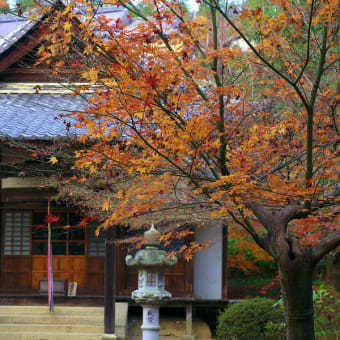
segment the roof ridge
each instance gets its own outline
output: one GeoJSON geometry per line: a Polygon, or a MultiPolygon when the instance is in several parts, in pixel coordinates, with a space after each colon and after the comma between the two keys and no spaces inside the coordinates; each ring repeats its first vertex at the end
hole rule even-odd
{"type": "Polygon", "coordinates": [[[61,94],[65,94],[72,95],[73,91],[77,86],[87,85],[83,83],[75,83],[71,84],[67,83],[52,83],[36,82],[28,83],[24,82],[6,83],[0,82],[0,94],[9,94],[24,93],[31,94],[38,93],[47,94],[52,93],[61,94]]]}

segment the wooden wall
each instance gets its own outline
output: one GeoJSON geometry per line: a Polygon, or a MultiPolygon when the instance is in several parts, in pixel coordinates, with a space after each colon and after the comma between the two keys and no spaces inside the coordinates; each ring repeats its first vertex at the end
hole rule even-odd
{"type": "MultiPolygon", "coordinates": [[[[79,293],[85,292],[89,294],[102,295],[104,287],[104,268],[105,260],[104,256],[68,255],[53,255],[53,272],[54,278],[68,279],[68,282],[78,282],[79,293]]],[[[18,256],[12,255],[10,256],[2,256],[1,273],[1,288],[7,289],[14,288],[18,290],[27,288],[38,289],[39,283],[39,279],[47,278],[47,255],[40,255],[18,256]]],[[[193,292],[193,266],[192,262],[187,262],[183,259],[179,259],[177,265],[166,269],[165,276],[166,289],[170,291],[173,295],[179,297],[188,296],[192,296],[193,292]]],[[[127,253],[125,247],[118,247],[117,252],[116,264],[117,272],[116,288],[118,296],[130,296],[131,292],[137,288],[137,269],[133,267],[127,267],[125,264],[125,257],[127,253]]]]}
{"type": "MultiPolygon", "coordinates": [[[[104,288],[104,268],[105,260],[104,256],[90,256],[85,253],[85,255],[53,255],[53,267],[54,277],[66,279],[70,282],[74,281],[78,282],[79,292],[84,292],[97,295],[102,295],[104,288]]],[[[1,258],[1,270],[0,287],[5,289],[14,288],[19,290],[28,288],[37,289],[38,287],[40,278],[47,278],[47,255],[13,255],[9,256],[3,255],[4,246],[3,227],[2,230],[1,258]]],[[[47,202],[46,203],[47,191],[35,188],[6,188],[1,191],[2,207],[2,211],[24,211],[29,212],[46,210],[47,202]]],[[[193,296],[193,261],[187,262],[180,258],[176,266],[166,269],[165,276],[166,289],[170,291],[174,296],[193,296]]],[[[123,245],[119,244],[116,249],[116,275],[117,279],[116,286],[117,295],[122,296],[130,296],[132,290],[137,289],[137,269],[125,266],[125,257],[127,254],[127,247],[123,245]]],[[[122,234],[118,233],[118,237],[124,237],[124,233],[122,234]]],[[[1,224],[3,225],[4,221],[2,219],[1,224]]],[[[32,244],[31,249],[30,253],[32,253],[32,244]]]]}
{"type": "Polygon", "coordinates": [[[104,288],[104,268],[105,260],[104,256],[88,256],[87,259],[86,265],[87,275],[86,290],[89,291],[99,294],[103,294],[104,288]]]}
{"type": "Polygon", "coordinates": [[[31,288],[31,256],[18,256],[14,255],[10,256],[6,256],[2,255],[1,276],[1,287],[10,289],[31,288]]]}

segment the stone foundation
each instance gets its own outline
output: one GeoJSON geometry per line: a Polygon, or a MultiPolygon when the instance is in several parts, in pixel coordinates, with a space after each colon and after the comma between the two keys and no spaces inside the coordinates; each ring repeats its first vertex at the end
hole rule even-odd
{"type": "MultiPolygon", "coordinates": [[[[193,336],[186,337],[186,323],[185,319],[179,320],[174,317],[164,317],[160,316],[160,325],[159,340],[166,340],[164,339],[173,340],[195,340],[211,340],[211,331],[207,323],[201,320],[195,319],[193,321],[193,336]]],[[[142,323],[142,318],[134,317],[129,318],[128,327],[129,340],[138,340],[142,339],[142,331],[140,327],[142,323]]]]}

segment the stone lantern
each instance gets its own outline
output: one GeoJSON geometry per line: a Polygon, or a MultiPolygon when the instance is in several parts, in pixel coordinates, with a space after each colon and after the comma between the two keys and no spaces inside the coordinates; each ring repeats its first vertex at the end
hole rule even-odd
{"type": "Polygon", "coordinates": [[[160,244],[160,233],[152,225],[150,229],[144,233],[144,237],[145,249],[137,251],[135,257],[128,255],[125,260],[128,266],[136,266],[138,269],[138,289],[132,292],[132,297],[136,302],[141,304],[143,308],[143,322],[142,326],[143,334],[143,340],[158,340],[159,328],[159,307],[171,298],[171,293],[165,290],[165,284],[164,269],[168,266],[174,266],[177,262],[177,257],[171,257],[167,258],[167,252],[158,248],[160,244]]]}

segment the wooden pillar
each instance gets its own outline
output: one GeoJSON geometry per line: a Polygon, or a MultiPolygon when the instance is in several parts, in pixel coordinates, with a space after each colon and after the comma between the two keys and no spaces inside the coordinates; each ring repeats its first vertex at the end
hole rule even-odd
{"type": "Polygon", "coordinates": [[[222,246],[222,299],[227,299],[228,297],[228,226],[225,224],[223,224],[222,237],[223,237],[222,246]]]}
{"type": "Polygon", "coordinates": [[[193,335],[193,307],[192,303],[188,303],[187,305],[186,303],[186,334],[180,339],[185,340],[195,340],[196,338],[197,337],[193,335]]]}
{"type": "Polygon", "coordinates": [[[190,303],[188,304],[186,304],[186,335],[188,336],[192,336],[193,318],[192,308],[192,304],[190,303]]]}
{"type": "Polygon", "coordinates": [[[105,267],[104,290],[104,334],[115,334],[115,303],[116,291],[115,287],[116,281],[115,250],[116,227],[111,227],[106,230],[105,239],[105,267]]]}
{"type": "MultiPolygon", "coordinates": [[[[3,267],[2,258],[4,250],[4,247],[2,247],[3,243],[2,241],[3,225],[3,219],[2,200],[2,179],[3,177],[0,173],[0,268],[0,287],[2,284],[2,273],[3,267]]],[[[2,162],[2,150],[0,146],[0,165],[2,162]]]]}

